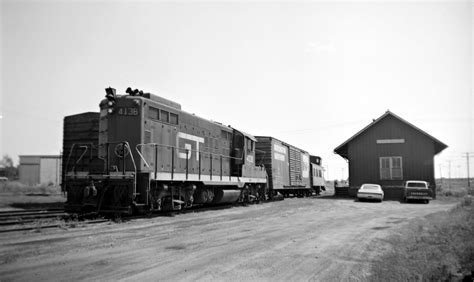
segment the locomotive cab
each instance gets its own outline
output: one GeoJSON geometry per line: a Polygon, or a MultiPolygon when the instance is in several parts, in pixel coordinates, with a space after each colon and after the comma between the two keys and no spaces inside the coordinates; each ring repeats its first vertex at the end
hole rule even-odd
{"type": "Polygon", "coordinates": [[[232,176],[241,177],[251,177],[255,176],[255,146],[256,138],[250,135],[234,129],[233,138],[232,161],[232,176]]]}

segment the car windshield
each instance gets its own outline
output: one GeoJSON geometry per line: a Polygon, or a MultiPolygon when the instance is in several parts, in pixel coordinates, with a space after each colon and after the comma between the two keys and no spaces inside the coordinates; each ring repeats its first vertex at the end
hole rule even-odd
{"type": "Polygon", "coordinates": [[[366,185],[361,188],[364,190],[378,190],[379,188],[378,186],[372,185],[366,185]]]}
{"type": "Polygon", "coordinates": [[[426,184],[421,182],[408,182],[406,186],[408,187],[415,188],[426,188],[426,184]]]}

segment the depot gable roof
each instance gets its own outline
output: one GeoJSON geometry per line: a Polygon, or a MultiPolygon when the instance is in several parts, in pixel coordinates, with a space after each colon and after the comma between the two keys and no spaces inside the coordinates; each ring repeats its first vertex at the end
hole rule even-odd
{"type": "Polygon", "coordinates": [[[334,149],[334,153],[341,155],[343,158],[347,158],[347,148],[348,144],[359,136],[378,123],[389,116],[393,117],[401,122],[405,124],[422,134],[433,140],[435,144],[435,155],[439,153],[447,147],[447,145],[443,143],[434,137],[412,124],[405,120],[388,110],[383,115],[358,132],[340,145],[334,149]]]}

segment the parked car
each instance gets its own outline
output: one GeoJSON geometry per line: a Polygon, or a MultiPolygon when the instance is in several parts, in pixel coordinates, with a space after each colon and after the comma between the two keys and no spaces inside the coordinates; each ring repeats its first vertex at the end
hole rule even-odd
{"type": "Polygon", "coordinates": [[[429,203],[429,201],[433,199],[432,196],[431,190],[429,188],[429,183],[425,181],[414,180],[410,180],[405,182],[404,189],[404,198],[405,202],[407,202],[411,200],[418,200],[423,202],[427,204],[429,203]]]}
{"type": "Polygon", "coordinates": [[[384,193],[380,185],[376,184],[363,184],[358,190],[357,195],[357,199],[361,201],[364,200],[377,200],[381,202],[382,202],[384,197],[384,193]]]}

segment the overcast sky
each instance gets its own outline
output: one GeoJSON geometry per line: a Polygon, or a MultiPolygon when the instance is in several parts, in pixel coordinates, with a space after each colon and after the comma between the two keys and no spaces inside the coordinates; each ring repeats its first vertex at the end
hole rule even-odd
{"type": "MultiPolygon", "coordinates": [[[[450,161],[452,177],[466,176],[465,152],[474,152],[473,58],[473,1],[389,1],[385,2],[251,1],[200,2],[196,1],[10,1],[1,1],[1,46],[0,155],[9,154],[18,163],[18,155],[39,154],[59,154],[62,146],[63,116],[98,110],[99,101],[105,96],[104,88],[111,86],[123,93],[128,86],[160,95],[180,103],[185,111],[232,126],[254,135],[269,135],[321,156],[329,179],[347,177],[347,163],[332,150],[389,110],[450,146],[436,157],[436,175],[447,176],[450,161]]],[[[471,176],[474,175],[474,161],[471,161],[471,176]]]]}

